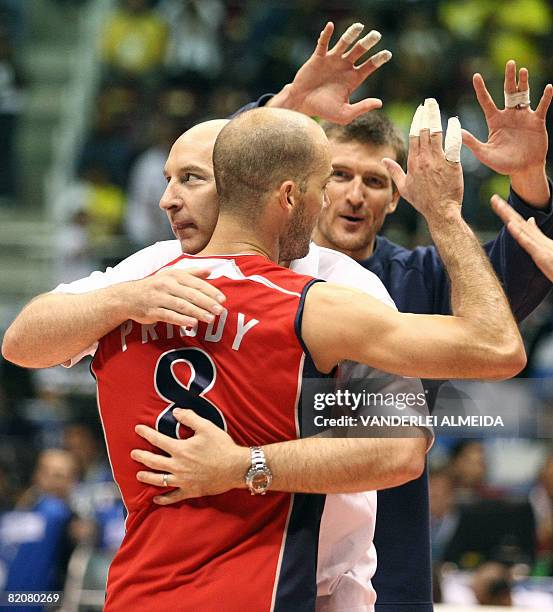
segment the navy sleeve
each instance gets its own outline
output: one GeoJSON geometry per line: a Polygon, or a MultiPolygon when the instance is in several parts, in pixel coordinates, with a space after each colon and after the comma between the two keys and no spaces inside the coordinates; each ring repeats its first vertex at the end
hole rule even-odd
{"type": "MultiPolygon", "coordinates": [[[[529,255],[519,246],[506,229],[502,228],[497,237],[483,246],[496,273],[502,283],[517,321],[522,321],[538,306],[550,291],[552,284],[534,263],[529,255]]],[[[416,248],[405,261],[408,265],[406,270],[397,270],[393,276],[402,286],[391,292],[399,309],[408,312],[430,312],[434,314],[450,314],[450,283],[442,261],[435,246],[416,248]],[[409,278],[423,273],[424,287],[420,278],[409,278]]],[[[545,210],[533,208],[525,203],[512,189],[508,201],[525,219],[534,216],[538,225],[547,236],[553,238],[553,222],[552,201],[545,210]]],[[[551,182],[549,192],[553,194],[551,182]]]]}
{"type": "MultiPolygon", "coordinates": [[[[490,260],[503,285],[510,302],[515,317],[519,322],[525,319],[541,302],[550,291],[552,284],[535,265],[531,258],[516,242],[504,227],[495,239],[484,246],[490,260]]],[[[551,195],[549,205],[545,210],[535,209],[525,203],[512,189],[509,196],[509,202],[517,212],[526,219],[532,216],[536,219],[537,224],[547,237],[553,238],[553,217],[551,195]]],[[[552,185],[549,181],[550,194],[553,194],[552,185]]]]}
{"type": "Polygon", "coordinates": [[[229,118],[231,119],[247,111],[264,106],[275,94],[267,93],[269,94],[263,94],[257,101],[251,102],[245,105],[233,113],[229,118]]]}

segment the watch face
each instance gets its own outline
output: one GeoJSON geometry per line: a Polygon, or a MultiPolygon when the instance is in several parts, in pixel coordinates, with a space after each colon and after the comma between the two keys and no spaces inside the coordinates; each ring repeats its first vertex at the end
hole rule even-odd
{"type": "Polygon", "coordinates": [[[258,471],[254,473],[251,481],[252,487],[256,490],[262,490],[266,488],[269,484],[267,474],[263,471],[258,471]]]}

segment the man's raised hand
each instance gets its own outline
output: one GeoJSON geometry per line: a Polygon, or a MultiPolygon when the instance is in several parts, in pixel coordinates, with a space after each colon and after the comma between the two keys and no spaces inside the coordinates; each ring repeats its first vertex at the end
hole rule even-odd
{"type": "Polygon", "coordinates": [[[281,92],[272,98],[268,105],[296,110],[310,116],[316,116],[340,124],[348,124],[361,114],[382,107],[382,101],[377,98],[368,98],[353,104],[349,104],[349,97],[368,77],[391,58],[391,52],[387,50],[380,51],[359,64],[355,63],[369,50],[381,40],[381,34],[373,30],[358,40],[364,25],[356,23],[350,26],[330,50],[329,45],[334,29],[334,23],[328,22],[320,35],[314,53],[298,71],[292,83],[285,86],[281,92]]]}
{"type": "Polygon", "coordinates": [[[461,144],[461,130],[458,118],[449,119],[445,142],[446,152],[442,149],[442,130],[439,106],[435,99],[430,98],[425,101],[424,106],[419,106],[414,116],[410,131],[407,175],[395,160],[386,158],[382,159],[402,197],[412,204],[428,221],[430,217],[440,219],[448,210],[460,208],[463,196],[463,179],[461,165],[458,160],[461,144]]]}
{"type": "MultiPolygon", "coordinates": [[[[498,109],[488,90],[481,74],[476,73],[472,79],[477,98],[485,117],[489,133],[487,142],[481,142],[467,131],[463,129],[463,142],[481,162],[497,173],[511,176],[535,168],[544,167],[548,144],[548,137],[545,124],[547,112],[553,98],[553,85],[547,85],[535,110],[528,106],[515,106],[498,109]]],[[[527,68],[520,68],[517,82],[516,63],[510,59],[505,68],[504,90],[507,98],[511,95],[529,90],[527,68]]]]}

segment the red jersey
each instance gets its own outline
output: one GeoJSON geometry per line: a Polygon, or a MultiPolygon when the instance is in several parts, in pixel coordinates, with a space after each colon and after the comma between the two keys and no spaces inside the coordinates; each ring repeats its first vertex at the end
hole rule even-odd
{"type": "Polygon", "coordinates": [[[126,535],[109,571],[105,611],[112,612],[150,612],[174,610],[181,612],[274,612],[315,610],[318,531],[324,496],[269,492],[264,496],[251,496],[248,490],[233,490],[220,495],[185,501],[169,506],[158,506],[151,501],[162,490],[136,481],[136,472],[145,467],[129,457],[133,447],[159,452],[133,431],[136,424],[144,423],[174,437],[185,437],[171,413],[174,406],[190,408],[225,429],[237,443],[247,447],[300,438],[300,390],[307,362],[311,363],[300,334],[304,296],[314,280],[280,267],[260,256],[248,255],[202,258],[182,255],[168,267],[211,269],[210,281],[226,295],[225,310],[212,324],[201,323],[193,330],[163,323],[145,325],[128,320],[103,338],[91,366],[97,380],[99,409],[113,471],[127,509],[126,535]]]}

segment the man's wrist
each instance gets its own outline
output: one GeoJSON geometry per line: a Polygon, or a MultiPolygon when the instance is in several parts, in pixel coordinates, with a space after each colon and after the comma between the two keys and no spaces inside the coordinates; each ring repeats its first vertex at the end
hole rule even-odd
{"type": "Polygon", "coordinates": [[[543,209],[547,208],[550,202],[551,196],[549,189],[549,183],[547,179],[545,164],[541,164],[527,168],[524,171],[510,175],[511,187],[518,197],[528,205],[538,209],[543,209]]]}
{"type": "Polygon", "coordinates": [[[425,210],[422,213],[430,229],[434,229],[438,230],[442,227],[447,227],[451,225],[462,221],[461,207],[460,203],[454,200],[442,201],[440,208],[436,210],[435,203],[431,205],[425,210]]]}
{"type": "Polygon", "coordinates": [[[246,489],[246,474],[251,466],[251,457],[249,448],[236,445],[230,457],[228,457],[229,475],[229,489],[246,489]]]}
{"type": "Polygon", "coordinates": [[[101,297],[102,301],[106,304],[109,316],[116,325],[128,319],[132,319],[134,314],[132,310],[133,298],[132,293],[133,285],[138,281],[129,281],[127,282],[114,284],[102,290],[104,293],[101,297]]]}

